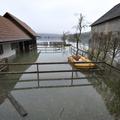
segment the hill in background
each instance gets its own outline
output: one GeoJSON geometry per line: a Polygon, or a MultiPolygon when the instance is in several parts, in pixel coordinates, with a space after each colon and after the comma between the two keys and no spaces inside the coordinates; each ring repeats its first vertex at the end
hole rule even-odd
{"type": "MultiPolygon", "coordinates": [[[[63,35],[61,34],[56,34],[52,33],[54,34],[46,33],[40,33],[42,34],[38,33],[39,38],[42,39],[62,39],[63,35]]],[[[89,41],[91,36],[91,32],[84,32],[86,33],[82,33],[81,36],[81,42],[84,44],[88,44],[89,41]]],[[[71,42],[76,42],[74,38],[74,34],[70,34],[68,35],[67,36],[68,40],[71,42]]]]}
{"type": "MultiPolygon", "coordinates": [[[[88,44],[91,36],[91,32],[84,32],[86,33],[82,33],[81,36],[81,42],[84,44],[88,44]]],[[[76,42],[74,36],[74,34],[69,34],[68,39],[70,42],[76,42]]]]}
{"type": "Polygon", "coordinates": [[[50,33],[38,33],[39,38],[44,39],[59,39],[57,38],[61,39],[62,38],[62,34],[56,34],[52,33],[54,34],[50,33]]]}

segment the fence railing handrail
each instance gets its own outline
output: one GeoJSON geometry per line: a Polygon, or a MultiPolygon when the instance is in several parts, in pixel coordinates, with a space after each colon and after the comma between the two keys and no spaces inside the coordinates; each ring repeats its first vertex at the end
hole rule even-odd
{"type": "MultiPolygon", "coordinates": [[[[30,74],[43,73],[55,73],[68,72],[79,72],[77,71],[82,72],[88,71],[88,70],[84,69],[79,70],[81,69],[75,69],[73,70],[51,70],[39,71],[41,70],[37,71],[38,70],[34,71],[26,72],[21,71],[15,72],[16,71],[8,72],[0,72],[0,74],[30,74]]],[[[96,71],[100,69],[90,69],[89,68],[89,73],[91,71],[96,71]]]]}
{"type": "MultiPolygon", "coordinates": [[[[69,64],[69,62],[37,62],[35,63],[0,63],[0,65],[46,65],[59,64],[69,64]]],[[[103,62],[71,62],[74,64],[82,64],[91,63],[96,64],[105,63],[103,62]]]]}
{"type": "MultiPolygon", "coordinates": [[[[69,62],[43,62],[39,63],[7,63],[5,64],[9,66],[10,65],[36,65],[36,69],[32,71],[12,71],[0,72],[0,75],[4,75],[9,74],[7,75],[12,74],[35,74],[37,75],[36,78],[37,76],[36,80],[38,84],[37,87],[38,88],[42,87],[40,84],[41,79],[40,78],[40,74],[47,73],[59,73],[70,72],[72,73],[71,80],[71,86],[73,83],[73,77],[74,79],[73,74],[75,72],[93,72],[100,71],[104,71],[104,69],[102,69],[99,67],[94,68],[90,69],[73,69],[75,68],[70,69],[66,69],[56,70],[57,69],[49,70],[41,70],[39,69],[39,65],[49,65],[60,64],[58,65],[63,64],[69,64],[69,62]]],[[[103,64],[110,66],[110,65],[104,62],[73,62],[77,64],[78,63],[82,64],[91,63],[89,64],[93,63],[97,65],[102,63],[103,64]]],[[[88,85],[86,84],[80,84],[83,85],[88,85]]],[[[21,88],[16,88],[19,89],[23,89],[21,88]]],[[[115,67],[111,67],[114,68],[115,70],[115,67]]],[[[50,85],[49,87],[51,87],[50,85]]],[[[25,89],[27,89],[26,87],[25,89]]],[[[120,73],[120,70],[119,71],[120,73]]]]}
{"type": "MultiPolygon", "coordinates": [[[[48,65],[61,64],[69,64],[69,62],[38,62],[34,63],[0,63],[0,65],[7,65],[5,66],[14,65],[48,65]]],[[[105,62],[100,62],[102,61],[98,62],[73,62],[73,64],[84,64],[88,63],[92,64],[92,63],[97,65],[102,63],[120,72],[120,69],[113,66],[105,62]]]]}
{"type": "Polygon", "coordinates": [[[116,71],[120,72],[120,69],[109,64],[105,62],[104,61],[105,64],[113,69],[118,70],[116,71]]]}
{"type": "MultiPolygon", "coordinates": [[[[81,51],[85,53],[87,53],[89,52],[78,48],[79,51],[81,51]]],[[[72,46],[72,48],[76,48],[73,50],[77,49],[75,46],[72,46]]]]}

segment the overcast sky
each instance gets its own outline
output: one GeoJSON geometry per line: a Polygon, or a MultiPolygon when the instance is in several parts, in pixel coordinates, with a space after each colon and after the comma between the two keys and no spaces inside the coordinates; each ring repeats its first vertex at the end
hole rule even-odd
{"type": "MultiPolygon", "coordinates": [[[[26,23],[37,32],[42,33],[59,33],[68,32],[66,31],[74,32],[74,30],[75,29],[71,28],[77,24],[77,18],[76,14],[81,13],[85,16],[85,20],[86,22],[91,24],[105,13],[114,6],[119,3],[119,0],[0,0],[0,15],[2,15],[6,12],[9,12],[17,17],[26,23]]],[[[86,31],[91,30],[87,28],[86,31]]]]}

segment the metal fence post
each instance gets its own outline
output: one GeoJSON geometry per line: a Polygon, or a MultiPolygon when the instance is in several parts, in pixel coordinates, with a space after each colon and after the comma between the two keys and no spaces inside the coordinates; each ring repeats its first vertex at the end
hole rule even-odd
{"type": "Polygon", "coordinates": [[[73,75],[74,73],[73,72],[74,68],[72,66],[72,72],[71,81],[71,85],[73,85],[73,75]]]}
{"type": "Polygon", "coordinates": [[[36,63],[37,67],[37,76],[38,84],[38,88],[40,86],[39,81],[39,65],[40,64],[36,63]]]}

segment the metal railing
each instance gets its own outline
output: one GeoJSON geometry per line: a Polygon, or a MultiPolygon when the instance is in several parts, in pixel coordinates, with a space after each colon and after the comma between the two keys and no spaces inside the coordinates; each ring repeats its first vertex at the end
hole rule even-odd
{"type": "MultiPolygon", "coordinates": [[[[87,56],[88,54],[88,52],[80,49],[78,49],[78,54],[82,55],[83,56],[87,56]]],[[[75,54],[76,53],[77,49],[75,46],[71,46],[71,53],[75,54]]]]}
{"type": "MultiPolygon", "coordinates": [[[[48,81],[63,80],[71,80],[71,85],[65,85],[67,87],[78,86],[78,85],[74,85],[72,84],[74,79],[77,79],[75,80],[80,79],[78,80],[83,79],[87,79],[86,77],[82,77],[74,78],[73,75],[74,72],[91,72],[98,71],[102,70],[98,68],[92,69],[76,69],[72,67],[71,68],[71,69],[55,70],[41,70],[38,68],[42,65],[61,65],[70,64],[67,62],[46,62],[48,63],[44,62],[46,63],[10,63],[4,64],[0,63],[0,65],[5,65],[12,66],[10,65],[14,66],[19,65],[17,66],[22,66],[27,65],[25,66],[31,65],[35,65],[36,67],[37,68],[31,71],[12,71],[0,72],[0,75],[4,75],[8,74],[6,75],[13,74],[11,75],[18,74],[22,74],[20,75],[27,74],[36,74],[37,78],[33,80],[27,80],[17,81],[20,82],[28,82],[37,81],[38,86],[35,88],[48,88],[48,86],[40,86],[40,81],[48,81]],[[45,79],[47,78],[40,79],[40,75],[45,73],[49,74],[47,73],[65,73],[67,72],[71,72],[72,74],[70,78],[59,78],[45,79]]],[[[99,64],[103,64],[103,62],[90,62],[88,63],[93,63],[97,65],[99,64]]],[[[75,64],[86,64],[86,62],[78,62],[75,64]]],[[[84,85],[80,85],[81,86],[92,85],[90,84],[82,84],[84,85]]],[[[56,87],[54,86],[49,86],[50,88],[52,87],[56,87]]],[[[61,86],[58,87],[64,87],[64,85],[61,86]]]]}
{"type": "MultiPolygon", "coordinates": [[[[73,86],[74,87],[73,83],[72,85],[73,81],[73,80],[77,80],[80,79],[78,80],[85,79],[89,79],[86,77],[82,77],[74,78],[73,75],[74,71],[75,73],[80,72],[87,73],[91,73],[99,71],[103,71],[101,72],[105,71],[105,66],[109,67],[109,68],[118,71],[116,72],[120,72],[120,70],[104,62],[75,62],[75,64],[82,64],[91,63],[96,64],[97,67],[96,68],[84,69],[75,69],[75,68],[71,66],[71,69],[55,70],[42,70],[38,69],[41,67],[39,66],[46,65],[44,66],[49,65],[67,65],[70,63],[66,62],[45,62],[41,63],[0,63],[0,65],[13,66],[29,66],[27,65],[31,66],[34,65],[37,67],[31,71],[9,71],[11,70],[4,72],[6,71],[2,71],[1,70],[0,75],[7,75],[12,74],[10,75],[21,74],[21,75],[28,74],[36,74],[36,79],[31,80],[27,80],[17,81],[20,82],[28,82],[37,81],[38,86],[35,88],[48,88],[48,86],[45,86],[47,87],[40,86],[40,81],[53,81],[58,80],[56,81],[61,80],[71,80],[71,85],[66,85],[66,87],[71,87],[73,86]],[[70,78],[66,77],[67,78],[51,78],[53,79],[49,78],[50,79],[46,78],[42,78],[41,80],[40,75],[45,73],[49,74],[47,73],[68,73],[66,72],[70,72],[72,73],[70,78]]],[[[83,85],[79,85],[81,86],[86,86],[84,83],[83,85]]],[[[58,86],[60,87],[64,87],[63,84],[62,86],[58,86]]],[[[49,86],[50,87],[56,87],[54,86],[49,86]]],[[[78,85],[74,85],[77,86],[78,86],[78,85]]]]}
{"type": "Polygon", "coordinates": [[[38,44],[37,49],[40,50],[43,54],[44,52],[47,53],[61,53],[62,51],[62,46],[39,46],[38,44]]]}

